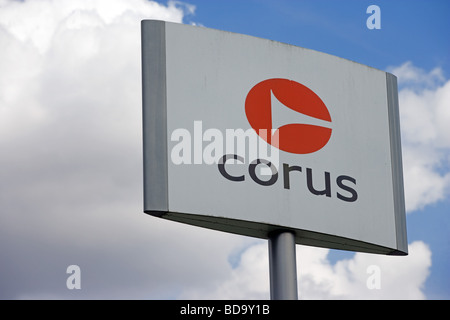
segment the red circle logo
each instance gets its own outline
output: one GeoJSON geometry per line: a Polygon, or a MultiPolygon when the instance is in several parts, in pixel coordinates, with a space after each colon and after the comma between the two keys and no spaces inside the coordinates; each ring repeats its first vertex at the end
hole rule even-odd
{"type": "MultiPolygon", "coordinates": [[[[328,127],[331,123],[331,118],[328,109],[320,98],[311,90],[305,86],[292,80],[284,79],[269,79],[256,84],[249,92],[246,98],[245,105],[246,116],[251,126],[261,138],[262,138],[268,143],[286,152],[297,154],[307,154],[315,152],[323,148],[328,142],[331,136],[332,129],[328,127]],[[274,121],[275,115],[281,112],[285,112],[287,108],[301,114],[308,124],[304,123],[292,123],[279,125],[274,121]]],[[[298,115],[293,114],[293,119],[298,115]]]]}

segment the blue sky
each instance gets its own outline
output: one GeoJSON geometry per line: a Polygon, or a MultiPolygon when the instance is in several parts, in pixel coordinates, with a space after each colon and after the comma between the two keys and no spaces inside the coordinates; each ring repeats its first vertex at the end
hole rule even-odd
{"type": "Polygon", "coordinates": [[[450,4],[448,0],[405,0],[375,1],[353,0],[197,0],[175,1],[121,0],[0,0],[0,183],[0,299],[205,299],[268,299],[269,289],[266,241],[212,231],[153,218],[142,213],[141,74],[140,63],[140,20],[150,18],[190,24],[266,38],[331,54],[393,73],[398,76],[406,195],[409,257],[387,257],[297,246],[300,298],[308,299],[450,299],[450,243],[448,234],[450,223],[450,43],[448,39],[450,4]],[[371,264],[381,266],[382,290],[367,290],[367,268],[371,264]],[[381,30],[368,30],[366,8],[373,3],[381,8],[381,30]],[[81,290],[69,290],[66,285],[69,265],[79,265],[81,272],[81,290]]]}
{"type": "Polygon", "coordinates": [[[271,1],[267,0],[227,1],[220,0],[216,1],[190,1],[197,6],[195,16],[187,18],[209,27],[257,36],[321,51],[352,60],[384,70],[388,65],[399,65],[406,59],[425,69],[430,69],[439,64],[445,71],[450,68],[448,57],[450,46],[444,30],[448,30],[450,23],[447,18],[450,4],[445,1],[432,0],[425,3],[419,0],[375,1],[365,1],[357,0],[335,1],[320,0],[316,1],[295,1],[289,0],[271,1]],[[370,15],[365,12],[370,4],[377,4],[381,10],[381,30],[371,30],[366,27],[366,20],[370,15]]]}

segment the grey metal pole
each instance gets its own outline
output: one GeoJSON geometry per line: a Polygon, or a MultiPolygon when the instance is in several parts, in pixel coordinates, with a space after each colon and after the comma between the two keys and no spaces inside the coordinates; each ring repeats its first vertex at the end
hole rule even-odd
{"type": "Polygon", "coordinates": [[[295,234],[290,231],[281,230],[269,233],[269,258],[270,280],[270,294],[272,300],[298,300],[297,285],[296,258],[295,243],[295,234]]]}

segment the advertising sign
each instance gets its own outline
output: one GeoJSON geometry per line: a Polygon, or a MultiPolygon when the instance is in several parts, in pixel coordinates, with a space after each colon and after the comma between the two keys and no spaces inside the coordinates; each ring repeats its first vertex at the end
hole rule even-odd
{"type": "Polygon", "coordinates": [[[401,255],[407,254],[407,246],[396,77],[388,73],[328,54],[264,39],[200,27],[150,20],[144,20],[142,26],[144,176],[144,211],[154,216],[198,226],[265,239],[272,230],[290,230],[295,232],[295,242],[300,244],[373,253],[401,255]]]}

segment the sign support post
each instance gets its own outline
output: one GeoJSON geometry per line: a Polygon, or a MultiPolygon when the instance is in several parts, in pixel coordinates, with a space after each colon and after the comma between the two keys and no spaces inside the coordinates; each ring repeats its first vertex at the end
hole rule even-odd
{"type": "Polygon", "coordinates": [[[298,300],[297,285],[296,254],[295,247],[295,236],[294,232],[283,230],[271,232],[269,235],[269,259],[270,281],[270,294],[272,300],[298,300]]]}

